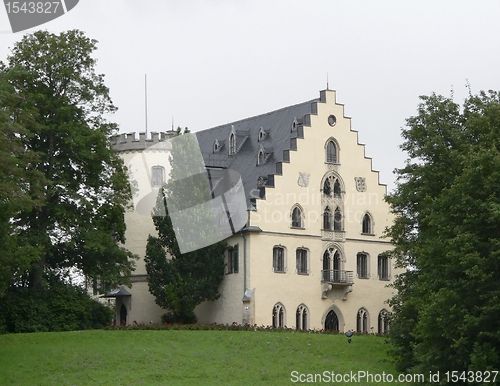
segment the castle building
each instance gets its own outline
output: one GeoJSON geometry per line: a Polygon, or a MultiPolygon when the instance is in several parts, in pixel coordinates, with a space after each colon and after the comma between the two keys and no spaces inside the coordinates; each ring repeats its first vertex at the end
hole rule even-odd
{"type": "MultiPolygon", "coordinates": [[[[386,303],[394,291],[388,287],[397,272],[391,259],[384,253],[392,248],[390,242],[382,237],[383,231],[393,223],[388,204],[383,201],[387,186],[379,183],[379,174],[372,169],[371,159],[366,157],[364,145],[358,143],[358,133],[351,129],[350,118],[345,117],[343,105],[336,103],[335,90],[323,90],[317,99],[196,133],[206,168],[236,170],[240,175],[247,202],[248,221],[244,227],[227,239],[228,247],[225,254],[226,270],[220,289],[220,300],[200,304],[195,311],[200,323],[244,323],[303,329],[321,329],[383,333],[388,329],[387,316],[390,309],[386,303]]],[[[107,295],[116,297],[117,321],[158,322],[165,311],[157,306],[148,290],[147,277],[143,259],[148,234],[156,234],[152,219],[134,211],[127,213],[127,248],[141,257],[131,279],[133,287],[121,288],[107,295]]],[[[134,134],[122,134],[114,138],[113,145],[128,165],[137,154],[148,160],[144,175],[153,187],[159,187],[168,177],[168,158],[147,150],[175,134],[167,131],[161,135],[153,132],[150,140],[142,132],[137,140],[134,134]]],[[[168,144],[162,150],[168,152],[168,144]]]]}

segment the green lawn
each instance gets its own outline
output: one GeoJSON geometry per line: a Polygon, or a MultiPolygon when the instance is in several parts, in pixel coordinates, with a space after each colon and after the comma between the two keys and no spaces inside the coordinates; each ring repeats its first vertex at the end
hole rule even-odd
{"type": "MultiPolygon", "coordinates": [[[[352,343],[348,345],[346,336],[340,335],[282,332],[224,331],[125,331],[95,330],[89,331],[0,335],[0,385],[253,385],[258,384],[275,385],[298,384],[291,381],[292,370],[302,374],[330,372],[341,373],[364,371],[374,374],[393,373],[396,379],[397,374],[387,356],[387,345],[384,338],[366,335],[353,337],[352,343]]],[[[363,381],[357,384],[372,384],[363,381]]]]}

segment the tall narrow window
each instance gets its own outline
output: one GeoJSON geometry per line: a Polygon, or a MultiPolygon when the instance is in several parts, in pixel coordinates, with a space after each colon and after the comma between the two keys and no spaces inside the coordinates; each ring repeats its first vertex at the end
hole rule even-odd
{"type": "Polygon", "coordinates": [[[295,207],[292,212],[292,227],[295,228],[301,228],[302,226],[302,213],[299,207],[295,207]]]}
{"type": "Polygon", "coordinates": [[[368,256],[364,253],[358,253],[357,258],[357,265],[358,277],[361,279],[368,279],[368,256]]]}
{"type": "Polygon", "coordinates": [[[152,186],[158,188],[163,186],[164,182],[164,168],[161,166],[153,166],[151,171],[152,177],[152,186]]]}
{"type": "Polygon", "coordinates": [[[239,246],[237,243],[233,248],[233,260],[233,271],[234,273],[238,273],[239,271],[239,246]]]}
{"type": "Polygon", "coordinates": [[[284,248],[280,247],[274,247],[273,250],[273,268],[274,272],[278,272],[281,273],[285,272],[285,257],[284,248]]]}
{"type": "Polygon", "coordinates": [[[331,140],[327,143],[326,150],[326,162],[329,163],[337,163],[337,149],[335,143],[331,140]]]}
{"type": "Polygon", "coordinates": [[[364,279],[368,278],[368,258],[367,254],[363,253],[358,253],[357,256],[357,272],[358,278],[362,278],[364,279]]]}
{"type": "Polygon", "coordinates": [[[296,315],[296,329],[299,330],[307,330],[309,325],[308,320],[308,310],[306,306],[305,305],[301,305],[297,308],[296,315]]]}
{"type": "Polygon", "coordinates": [[[265,155],[263,151],[260,151],[258,155],[258,165],[263,165],[265,162],[265,155]]]}
{"type": "Polygon", "coordinates": [[[372,234],[372,228],[371,219],[368,213],[367,213],[363,216],[362,225],[362,233],[365,234],[372,234]]]}
{"type": "Polygon", "coordinates": [[[272,318],[272,324],[274,328],[283,327],[285,326],[285,312],[284,307],[282,304],[278,303],[273,307],[272,318]]]}
{"type": "Polygon", "coordinates": [[[323,186],[323,194],[328,197],[331,195],[331,191],[332,191],[330,183],[330,179],[326,179],[323,186]]]}
{"type": "Polygon", "coordinates": [[[342,229],[342,215],[340,210],[338,207],[335,209],[334,216],[334,231],[341,231],[342,229]]]}
{"type": "Polygon", "coordinates": [[[226,273],[228,274],[232,274],[234,271],[234,266],[233,268],[234,262],[234,249],[233,247],[229,247],[227,250],[227,254],[226,273]]]}
{"type": "Polygon", "coordinates": [[[326,230],[331,230],[332,228],[332,223],[331,212],[329,208],[330,207],[326,207],[323,213],[323,229],[326,230]]]}
{"type": "Polygon", "coordinates": [[[234,133],[232,133],[230,134],[229,143],[229,155],[232,155],[236,154],[236,137],[234,133]]]}
{"type": "Polygon", "coordinates": [[[378,333],[381,334],[386,334],[389,330],[389,315],[388,311],[384,309],[385,310],[381,310],[378,316],[378,333]]]}
{"type": "Polygon", "coordinates": [[[366,309],[362,308],[358,311],[357,316],[357,332],[366,333],[368,332],[368,313],[366,309]]]}
{"type": "Polygon", "coordinates": [[[308,265],[307,250],[305,249],[300,248],[296,250],[296,262],[297,272],[300,274],[308,274],[308,265]]]}
{"type": "Polygon", "coordinates": [[[334,184],[334,197],[337,198],[341,198],[341,186],[339,180],[337,179],[334,184]]]}
{"type": "Polygon", "coordinates": [[[378,272],[379,280],[389,280],[389,258],[386,256],[379,255],[378,258],[378,272]]]}

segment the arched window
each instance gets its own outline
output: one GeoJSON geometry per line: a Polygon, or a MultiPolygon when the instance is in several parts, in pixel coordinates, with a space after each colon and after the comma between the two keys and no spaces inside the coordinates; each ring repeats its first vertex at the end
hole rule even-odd
{"type": "Polygon", "coordinates": [[[323,213],[323,229],[326,230],[331,230],[332,228],[332,216],[329,207],[326,207],[323,213]]]}
{"type": "Polygon", "coordinates": [[[357,314],[357,332],[364,333],[368,333],[368,321],[369,323],[368,316],[368,311],[364,308],[360,308],[357,314]]]}
{"type": "Polygon", "coordinates": [[[152,186],[156,188],[162,187],[165,181],[164,180],[165,169],[161,166],[153,166],[151,170],[152,181],[152,186]]]}
{"type": "Polygon", "coordinates": [[[341,198],[341,186],[339,180],[337,179],[334,184],[334,197],[337,198],[341,198]]]}
{"type": "Polygon", "coordinates": [[[229,139],[229,155],[232,155],[236,154],[236,137],[234,133],[231,133],[229,139]]]}
{"type": "Polygon", "coordinates": [[[372,234],[372,223],[370,215],[367,213],[363,216],[362,223],[362,233],[365,234],[372,234]]]}
{"type": "Polygon", "coordinates": [[[330,310],[326,316],[324,326],[325,330],[332,331],[339,331],[339,322],[338,317],[334,310],[330,310]]]}
{"type": "Polygon", "coordinates": [[[367,279],[368,277],[368,257],[366,253],[358,253],[357,256],[357,274],[358,278],[367,279]]]}
{"type": "Polygon", "coordinates": [[[331,191],[332,191],[330,184],[330,179],[326,179],[323,186],[323,194],[328,197],[331,195],[331,191]]]}
{"type": "Polygon", "coordinates": [[[283,327],[285,326],[285,311],[284,307],[281,303],[277,303],[273,308],[272,317],[272,324],[274,328],[283,327]]]}
{"type": "Polygon", "coordinates": [[[258,165],[261,165],[265,163],[265,153],[261,150],[260,152],[259,150],[258,159],[258,165]]]}
{"type": "Polygon", "coordinates": [[[383,309],[384,310],[381,310],[378,316],[378,333],[381,334],[386,334],[389,330],[389,313],[387,310],[383,309]]]}
{"type": "Polygon", "coordinates": [[[299,330],[306,330],[309,328],[309,324],[308,319],[309,315],[307,307],[305,305],[301,304],[297,309],[296,314],[296,329],[299,330]]]}
{"type": "Polygon", "coordinates": [[[335,210],[334,215],[334,231],[342,231],[342,214],[339,207],[338,206],[335,210]]]}
{"type": "Polygon", "coordinates": [[[339,252],[335,247],[330,247],[324,252],[323,259],[323,281],[333,283],[338,283],[345,282],[346,278],[343,274],[342,267],[342,260],[339,252]]]}
{"type": "Polygon", "coordinates": [[[273,248],[273,271],[275,272],[284,273],[285,271],[285,252],[284,248],[280,246],[277,246],[273,248]]]}
{"type": "Polygon", "coordinates": [[[299,207],[297,206],[296,205],[292,211],[292,225],[290,225],[294,228],[302,228],[302,213],[299,207]]]}
{"type": "Polygon", "coordinates": [[[342,198],[342,186],[340,181],[339,178],[334,176],[335,175],[329,175],[325,180],[322,187],[323,195],[328,198],[332,197],[332,193],[334,198],[342,198]]]}
{"type": "Polygon", "coordinates": [[[326,149],[326,162],[329,163],[337,163],[337,149],[336,145],[333,140],[331,140],[327,142],[326,149]]]}

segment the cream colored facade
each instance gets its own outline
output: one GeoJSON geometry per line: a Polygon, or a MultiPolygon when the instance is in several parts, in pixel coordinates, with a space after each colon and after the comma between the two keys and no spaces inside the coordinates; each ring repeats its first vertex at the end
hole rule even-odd
{"type": "MultiPolygon", "coordinates": [[[[233,263],[237,251],[237,272],[227,272],[220,289],[221,299],[198,305],[196,312],[200,323],[245,323],[309,329],[335,329],[342,331],[384,332],[387,328],[383,315],[390,310],[386,302],[392,295],[392,289],[388,287],[396,273],[391,260],[382,254],[392,246],[381,234],[392,221],[388,205],[383,201],[387,186],[379,184],[379,173],[372,170],[372,159],[365,157],[365,146],[358,143],[358,133],[351,130],[350,119],[345,117],[343,106],[336,103],[334,90],[320,92],[320,98],[310,102],[310,113],[301,117],[287,116],[303,106],[274,112],[281,119],[273,121],[273,127],[252,127],[257,123],[267,122],[264,116],[237,122],[224,132],[224,128],[209,129],[199,135],[206,150],[209,136],[215,136],[214,152],[226,152],[225,165],[238,165],[232,161],[238,157],[256,157],[247,166],[255,171],[239,170],[246,185],[245,191],[250,201],[247,226],[227,240],[234,251],[226,253],[233,263]],[[248,182],[271,162],[276,163],[276,172],[264,179],[248,182]],[[290,146],[279,155],[277,137],[290,140],[290,146]],[[219,149],[219,140],[225,140],[227,145],[219,149]],[[285,130],[290,131],[290,139],[283,135],[285,130]],[[216,138],[224,133],[229,138],[216,138]]],[[[143,261],[147,235],[155,233],[151,217],[132,212],[127,214],[127,248],[140,256],[132,288],[127,288],[131,296],[117,298],[117,319],[123,304],[127,311],[127,322],[159,322],[162,311],[148,292],[143,261]]],[[[144,138],[136,142],[135,151],[125,135],[115,145],[127,164],[134,155],[149,147],[144,138]]],[[[152,144],[159,141],[153,136],[152,144]]],[[[164,165],[167,174],[169,165],[164,165]]]]}

